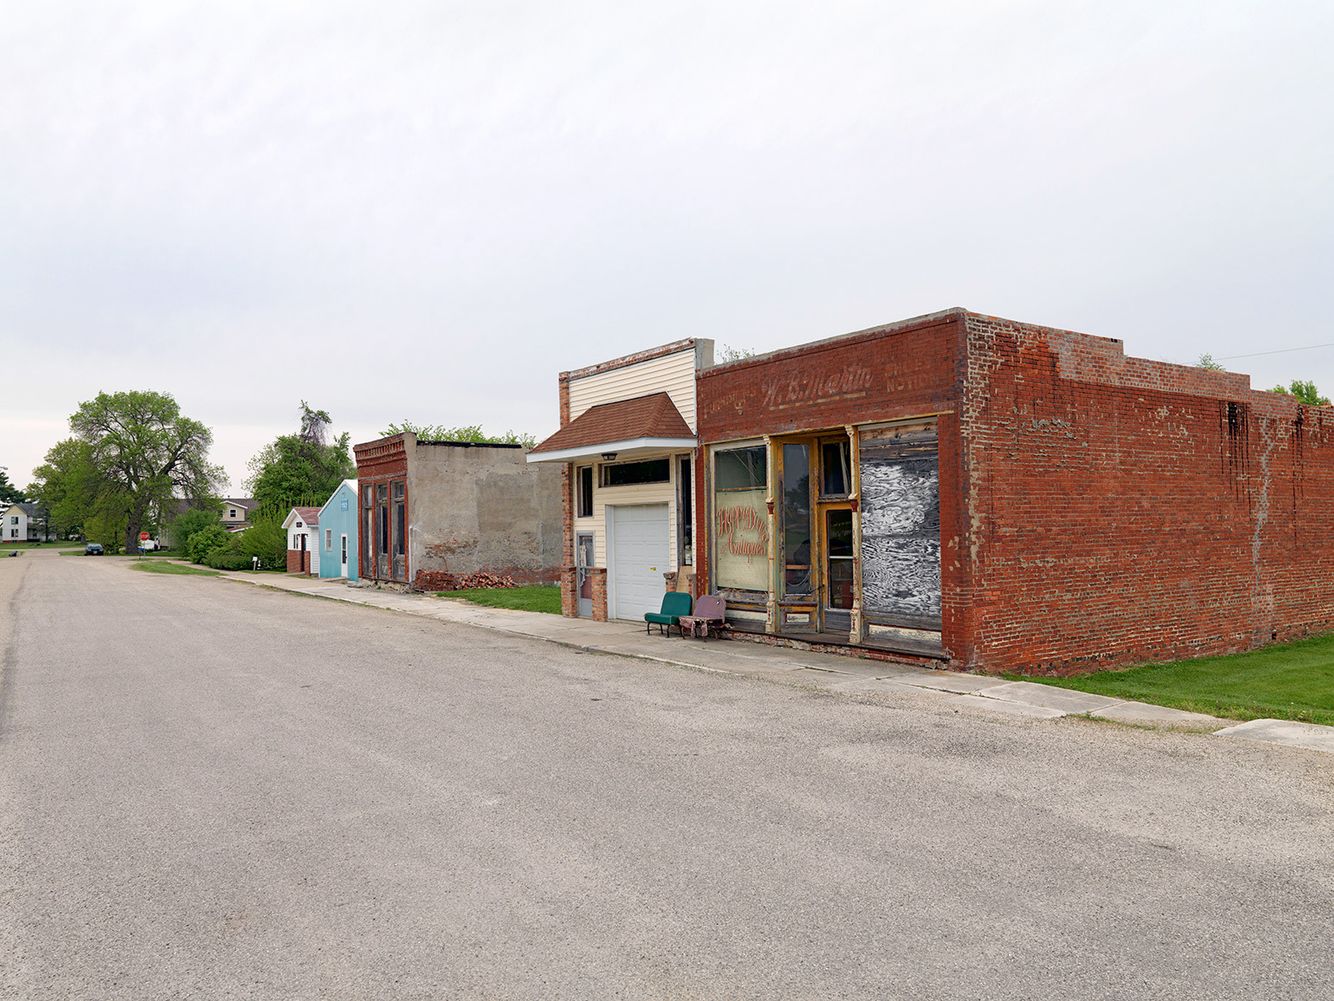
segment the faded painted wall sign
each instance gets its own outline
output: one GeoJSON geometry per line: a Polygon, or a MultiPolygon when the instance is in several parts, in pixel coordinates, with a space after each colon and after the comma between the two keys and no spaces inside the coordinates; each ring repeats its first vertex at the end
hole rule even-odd
{"type": "Polygon", "coordinates": [[[854,363],[834,373],[813,375],[798,373],[769,381],[763,386],[763,405],[770,409],[782,409],[793,406],[863,396],[875,383],[873,370],[854,363]]]}
{"type": "Polygon", "coordinates": [[[715,514],[715,576],[717,584],[723,587],[763,591],[768,589],[768,555],[769,541],[767,508],[764,489],[719,492],[717,496],[718,507],[715,514]]]}
{"type": "Polygon", "coordinates": [[[935,427],[907,432],[879,432],[862,436],[860,443],[862,579],[863,609],[874,623],[940,629],[941,607],[940,530],[937,435],[935,427]]]}

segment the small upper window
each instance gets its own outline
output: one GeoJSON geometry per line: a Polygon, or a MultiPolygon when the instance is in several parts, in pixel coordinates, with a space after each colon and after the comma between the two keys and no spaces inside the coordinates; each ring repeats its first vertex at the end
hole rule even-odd
{"type": "Polygon", "coordinates": [[[233,518],[237,518],[237,512],[235,508],[231,508],[230,511],[229,517],[233,518]]]}
{"type": "Polygon", "coordinates": [[[821,463],[822,467],[821,486],[821,496],[825,497],[846,496],[849,492],[849,468],[850,446],[847,440],[824,442],[821,446],[821,463]]]}
{"type": "Polygon", "coordinates": [[[325,536],[325,547],[326,551],[332,551],[332,533],[331,529],[326,529],[325,536]]]}
{"type": "Polygon", "coordinates": [[[600,467],[601,473],[601,486],[608,487],[668,482],[670,478],[670,461],[666,458],[610,464],[604,464],[600,467]]]}
{"type": "Polygon", "coordinates": [[[583,518],[593,516],[593,466],[585,466],[576,468],[576,517],[583,518]]]}

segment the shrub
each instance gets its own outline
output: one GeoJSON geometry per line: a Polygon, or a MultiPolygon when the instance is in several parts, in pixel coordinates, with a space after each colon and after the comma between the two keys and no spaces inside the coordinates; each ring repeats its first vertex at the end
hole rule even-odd
{"type": "Polygon", "coordinates": [[[242,570],[251,568],[251,557],[242,551],[237,535],[233,535],[228,540],[207,553],[203,561],[206,566],[221,570],[242,570]]]}
{"type": "Polygon", "coordinates": [[[280,522],[260,521],[245,531],[234,536],[238,543],[239,551],[246,556],[245,569],[251,568],[251,557],[258,556],[264,569],[284,568],[286,564],[287,535],[280,522]]]}
{"type": "Polygon", "coordinates": [[[185,555],[193,563],[201,564],[205,563],[207,555],[213,550],[220,547],[224,547],[228,544],[229,534],[218,523],[201,529],[194,533],[185,549],[185,555]]]}
{"type": "Polygon", "coordinates": [[[195,534],[204,529],[215,526],[220,527],[217,512],[212,510],[190,509],[179,515],[172,524],[171,529],[172,540],[176,548],[185,553],[189,552],[189,543],[195,534]]]}

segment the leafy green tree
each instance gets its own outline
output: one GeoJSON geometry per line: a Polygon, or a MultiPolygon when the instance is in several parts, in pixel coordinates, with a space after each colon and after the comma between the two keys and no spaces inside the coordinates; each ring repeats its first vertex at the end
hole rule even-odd
{"type": "Polygon", "coordinates": [[[11,482],[7,474],[7,467],[0,467],[0,506],[6,506],[13,503],[25,501],[28,499],[24,492],[11,482]]]}
{"type": "Polygon", "coordinates": [[[1200,355],[1197,365],[1201,368],[1213,371],[1225,371],[1224,367],[1214,359],[1211,353],[1204,353],[1200,355]]]}
{"type": "Polygon", "coordinates": [[[1315,383],[1309,380],[1293,380],[1287,389],[1280,385],[1275,386],[1271,391],[1295,397],[1302,403],[1312,406],[1330,406],[1330,398],[1321,395],[1315,383]]]}
{"type": "Polygon", "coordinates": [[[516,444],[530,449],[537,443],[533,435],[510,430],[502,433],[487,433],[478,425],[451,427],[440,425],[419,424],[406,420],[388,425],[380,434],[385,437],[408,432],[415,434],[418,439],[430,441],[450,441],[495,444],[516,444]]]}
{"type": "Polygon", "coordinates": [[[99,500],[84,522],[85,538],[102,543],[107,553],[118,554],[123,552],[132,553],[137,549],[138,537],[137,530],[132,538],[128,533],[129,514],[126,509],[125,498],[118,494],[110,494],[99,500]]]}
{"type": "MultiPolygon", "coordinates": [[[[45,508],[52,533],[62,538],[75,534],[88,534],[90,520],[98,519],[98,529],[105,530],[118,491],[103,479],[93,462],[91,445],[79,438],[67,438],[55,444],[46,454],[44,463],[34,470],[34,481],[30,488],[34,500],[45,508]]],[[[116,543],[108,537],[96,539],[107,545],[116,543]]]]}
{"type": "Polygon", "coordinates": [[[279,436],[249,461],[250,474],[247,483],[254,497],[262,508],[285,511],[301,504],[322,504],[343,480],[355,476],[355,467],[350,454],[350,436],[347,432],[326,443],[327,430],[330,420],[328,412],[311,409],[305,401],[301,401],[301,421],[298,433],[279,436]]]}
{"type": "Polygon", "coordinates": [[[123,512],[124,550],[133,552],[150,509],[179,493],[193,500],[216,495],[223,479],[223,470],[207,461],[213,434],[204,424],[181,414],[179,406],[171,395],[150,391],[99,393],[95,399],[83,403],[69,421],[75,436],[89,445],[92,463],[103,483],[103,501],[109,501],[108,493],[119,494],[119,500],[108,509],[123,512]]]}

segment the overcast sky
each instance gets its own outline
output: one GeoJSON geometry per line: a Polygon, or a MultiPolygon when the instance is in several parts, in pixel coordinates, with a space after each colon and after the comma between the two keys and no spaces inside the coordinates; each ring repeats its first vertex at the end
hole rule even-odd
{"type": "MultiPolygon", "coordinates": [[[[548,433],[556,428],[556,372],[684,336],[764,350],[955,306],[1125,339],[1128,352],[1177,362],[1334,342],[1326,300],[1334,280],[1334,3],[1320,2],[1041,2],[825,3],[336,2],[74,3],[0,2],[0,462],[23,485],[78,403],[104,389],[163,389],[215,430],[215,454],[240,492],[247,458],[276,434],[296,428],[298,400],[308,399],[360,442],[396,419],[548,433]]],[[[1334,347],[1228,361],[1260,386],[1307,376],[1334,393],[1334,347]]]]}

